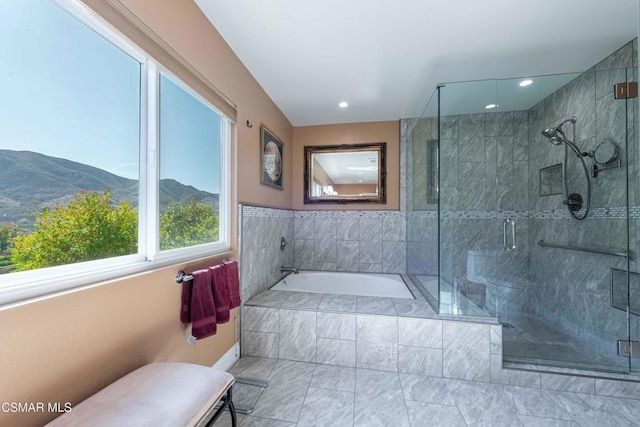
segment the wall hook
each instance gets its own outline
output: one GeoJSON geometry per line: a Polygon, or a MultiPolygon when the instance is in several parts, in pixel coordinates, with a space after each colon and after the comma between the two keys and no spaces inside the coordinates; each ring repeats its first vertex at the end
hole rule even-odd
{"type": "Polygon", "coordinates": [[[280,246],[280,250],[283,251],[284,251],[286,246],[288,243],[285,238],[284,236],[281,237],[280,246]]]}
{"type": "Polygon", "coordinates": [[[246,121],[246,125],[248,128],[252,128],[253,126],[249,120],[246,121]]]}

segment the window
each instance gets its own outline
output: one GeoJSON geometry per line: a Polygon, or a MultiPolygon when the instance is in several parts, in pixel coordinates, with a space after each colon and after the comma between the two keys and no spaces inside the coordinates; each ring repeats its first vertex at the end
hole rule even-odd
{"type": "Polygon", "coordinates": [[[160,118],[159,122],[160,152],[160,250],[168,250],[219,241],[219,197],[220,179],[219,172],[220,156],[221,116],[195,96],[163,74],[160,75],[160,118]]]}
{"type": "Polygon", "coordinates": [[[318,182],[314,180],[312,183],[312,196],[314,197],[321,196],[322,194],[322,186],[318,182]]]}
{"type": "Polygon", "coordinates": [[[71,0],[6,0],[0,18],[0,54],[4,60],[0,72],[0,210],[0,303],[149,268],[149,260],[159,266],[229,249],[229,174],[230,120],[205,99],[130,43],[123,40],[82,6],[71,0]],[[17,294],[3,298],[13,288],[21,288],[17,294]]]}

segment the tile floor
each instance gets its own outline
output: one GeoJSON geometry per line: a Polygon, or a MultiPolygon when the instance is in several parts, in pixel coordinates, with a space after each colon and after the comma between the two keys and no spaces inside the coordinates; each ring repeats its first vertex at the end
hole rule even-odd
{"type": "MultiPolygon", "coordinates": [[[[260,394],[260,388],[238,383],[234,389],[234,401],[237,406],[247,406],[258,399],[251,415],[239,415],[239,425],[248,427],[323,426],[339,427],[344,426],[519,426],[640,426],[640,400],[619,398],[474,382],[396,373],[254,357],[243,357],[230,370],[237,377],[249,377],[269,381],[269,386],[260,394]]],[[[228,413],[223,415],[216,425],[226,427],[230,425],[228,413]]]]}

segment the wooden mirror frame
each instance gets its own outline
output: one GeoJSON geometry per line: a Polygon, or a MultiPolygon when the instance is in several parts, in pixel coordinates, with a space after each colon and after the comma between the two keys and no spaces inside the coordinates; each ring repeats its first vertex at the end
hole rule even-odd
{"type": "Polygon", "coordinates": [[[324,204],[371,203],[386,203],[386,142],[378,143],[352,144],[318,146],[304,146],[304,153],[305,163],[304,170],[304,204],[324,204]],[[362,196],[350,195],[342,196],[338,195],[334,196],[312,196],[312,191],[311,187],[313,182],[311,175],[312,171],[312,154],[319,153],[359,152],[357,151],[376,151],[378,154],[378,192],[377,196],[362,196]]]}

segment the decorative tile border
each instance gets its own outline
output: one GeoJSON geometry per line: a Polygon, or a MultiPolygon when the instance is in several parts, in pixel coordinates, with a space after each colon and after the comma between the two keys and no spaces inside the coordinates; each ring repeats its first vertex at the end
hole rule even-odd
{"type": "MultiPolygon", "coordinates": [[[[243,216],[248,217],[316,218],[381,218],[386,219],[423,218],[438,219],[438,211],[400,211],[392,210],[370,211],[338,211],[334,210],[320,211],[299,211],[251,206],[243,205],[243,216]]],[[[552,209],[550,210],[524,211],[440,211],[440,217],[446,219],[504,219],[508,218],[523,219],[571,219],[570,215],[566,209],[552,209]]],[[[592,208],[587,219],[625,219],[627,215],[627,207],[609,207],[605,208],[592,208]]],[[[633,219],[640,219],[640,206],[629,207],[629,216],[633,219]]]]}
{"type": "Polygon", "coordinates": [[[495,219],[518,218],[529,218],[529,213],[525,211],[442,211],[440,217],[447,219],[495,219]]]}
{"type": "MultiPolygon", "coordinates": [[[[592,208],[587,219],[625,219],[627,216],[627,207],[608,207],[606,208],[592,208]]],[[[567,209],[557,209],[555,210],[541,210],[532,212],[529,214],[529,218],[538,219],[568,219],[572,218],[567,209]]],[[[630,218],[640,218],[640,207],[631,207],[629,211],[630,218]]]]}
{"type": "Polygon", "coordinates": [[[294,218],[294,212],[290,210],[282,209],[268,208],[252,206],[244,205],[242,207],[242,215],[246,217],[271,217],[294,218]]]}
{"type": "MultiPolygon", "coordinates": [[[[441,211],[440,216],[446,219],[504,219],[508,218],[523,219],[570,219],[572,218],[567,209],[554,209],[552,210],[524,211],[441,211]]],[[[625,219],[627,216],[627,207],[610,207],[608,208],[592,208],[587,219],[625,219]]],[[[407,215],[410,218],[420,217],[425,218],[437,217],[437,212],[412,212],[407,215]]],[[[640,218],[640,207],[630,207],[629,212],[630,218],[635,219],[640,218]]]]}
{"type": "Polygon", "coordinates": [[[335,211],[294,211],[295,215],[295,218],[368,218],[375,219],[379,218],[388,219],[405,219],[405,213],[401,211],[393,211],[389,210],[379,211],[335,211]]]}

